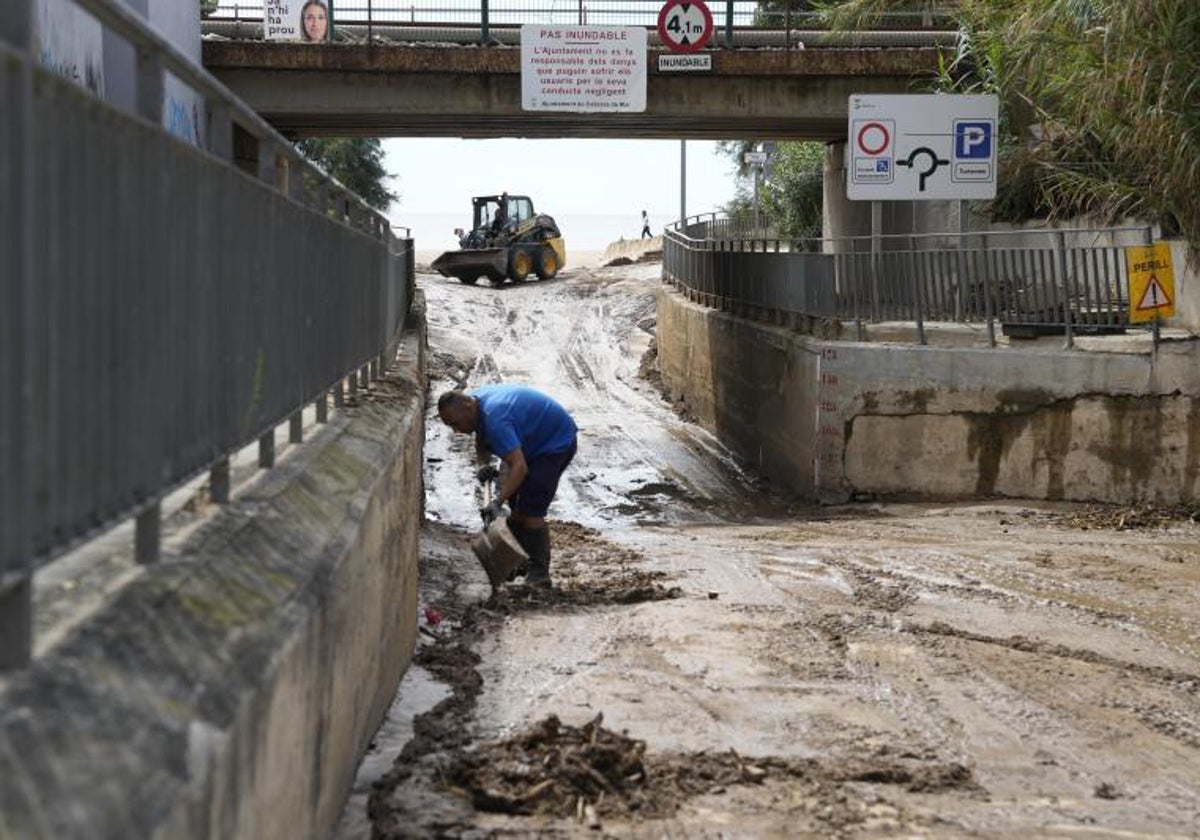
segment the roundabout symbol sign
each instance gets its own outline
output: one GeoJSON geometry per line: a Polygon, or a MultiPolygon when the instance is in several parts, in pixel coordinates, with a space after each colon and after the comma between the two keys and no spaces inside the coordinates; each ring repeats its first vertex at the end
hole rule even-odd
{"type": "Polygon", "coordinates": [[[672,52],[685,53],[696,52],[704,48],[713,35],[713,21],[711,13],[703,0],[668,0],[659,13],[657,30],[664,45],[672,52]]]}

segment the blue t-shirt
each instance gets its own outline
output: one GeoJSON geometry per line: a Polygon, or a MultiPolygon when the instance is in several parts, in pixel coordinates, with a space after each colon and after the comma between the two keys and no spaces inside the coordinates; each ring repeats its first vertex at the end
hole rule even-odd
{"type": "Polygon", "coordinates": [[[577,427],[572,418],[561,405],[549,397],[529,387],[509,384],[482,385],[470,392],[478,400],[480,410],[478,430],[487,448],[501,458],[520,447],[527,460],[545,454],[565,451],[575,442],[577,427]]]}

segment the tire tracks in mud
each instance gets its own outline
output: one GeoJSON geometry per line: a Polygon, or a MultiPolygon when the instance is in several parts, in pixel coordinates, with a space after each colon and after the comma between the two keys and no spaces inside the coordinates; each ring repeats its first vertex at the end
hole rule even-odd
{"type": "Polygon", "coordinates": [[[892,787],[912,793],[984,794],[968,765],[927,748],[896,748],[884,744],[856,753],[816,758],[742,757],[735,751],[659,752],[649,744],[601,729],[599,717],[586,729],[611,748],[593,753],[582,751],[563,760],[564,743],[573,732],[551,715],[504,739],[480,740],[474,713],[483,688],[478,647],[483,638],[495,635],[507,619],[524,611],[565,611],[607,609],[681,596],[667,573],[642,568],[645,557],[630,549],[607,542],[594,529],[560,521],[552,526],[565,537],[558,552],[562,585],[549,593],[517,585],[495,594],[481,605],[461,602],[453,591],[443,592],[443,610],[460,617],[454,630],[435,635],[418,649],[413,661],[449,687],[452,694],[413,722],[413,734],[388,773],[374,785],[368,807],[374,838],[489,836],[492,832],[559,836],[590,826],[632,833],[671,823],[694,800],[726,797],[738,789],[777,805],[786,790],[790,819],[828,837],[846,836],[868,826],[909,830],[927,824],[927,818],[891,801],[885,792],[892,787]],[[635,777],[612,778],[611,767],[638,766],[635,777]]]}

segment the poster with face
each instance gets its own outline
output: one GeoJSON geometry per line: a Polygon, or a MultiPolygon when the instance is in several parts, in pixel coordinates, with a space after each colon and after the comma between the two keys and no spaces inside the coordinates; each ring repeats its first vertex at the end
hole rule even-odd
{"type": "Polygon", "coordinates": [[[329,7],[326,0],[264,0],[264,38],[270,41],[295,41],[315,43],[323,43],[329,41],[330,23],[329,7]]]}

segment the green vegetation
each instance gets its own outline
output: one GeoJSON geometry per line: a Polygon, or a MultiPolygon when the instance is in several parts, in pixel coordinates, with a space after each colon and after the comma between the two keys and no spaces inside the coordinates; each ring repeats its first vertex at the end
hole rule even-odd
{"type": "Polygon", "coordinates": [[[328,139],[314,138],[300,141],[296,144],[299,151],[378,210],[385,211],[399,196],[387,188],[387,179],[392,176],[383,167],[383,151],[381,141],[376,138],[336,138],[328,139]]]}
{"type": "MultiPolygon", "coordinates": [[[[766,177],[760,184],[759,193],[762,224],[781,238],[795,240],[818,238],[822,235],[824,144],[815,142],[782,142],[777,145],[766,177]]],[[[757,145],[751,141],[725,141],[717,145],[719,151],[737,162],[739,183],[736,197],[721,209],[742,227],[749,227],[755,218],[751,185],[754,173],[744,162],[744,154],[757,145]]]]}
{"type": "MultiPolygon", "coordinates": [[[[947,92],[996,94],[1001,104],[998,193],[988,210],[997,221],[1056,220],[1086,216],[1099,223],[1116,223],[1129,218],[1159,223],[1167,234],[1181,234],[1200,245],[1200,6],[1195,0],[920,0],[851,0],[820,3],[823,21],[836,28],[865,28],[896,12],[936,13],[955,19],[963,37],[957,55],[946,55],[939,78],[929,80],[931,88],[947,92]]],[[[763,208],[772,223],[789,237],[798,235],[813,217],[811,199],[817,183],[809,159],[782,142],[774,173],[763,194],[763,208]]],[[[739,161],[751,143],[729,141],[722,150],[739,161]]],[[[782,0],[762,0],[762,12],[776,13],[782,0]]],[[[747,202],[744,193],[730,207],[747,202]]]]}

